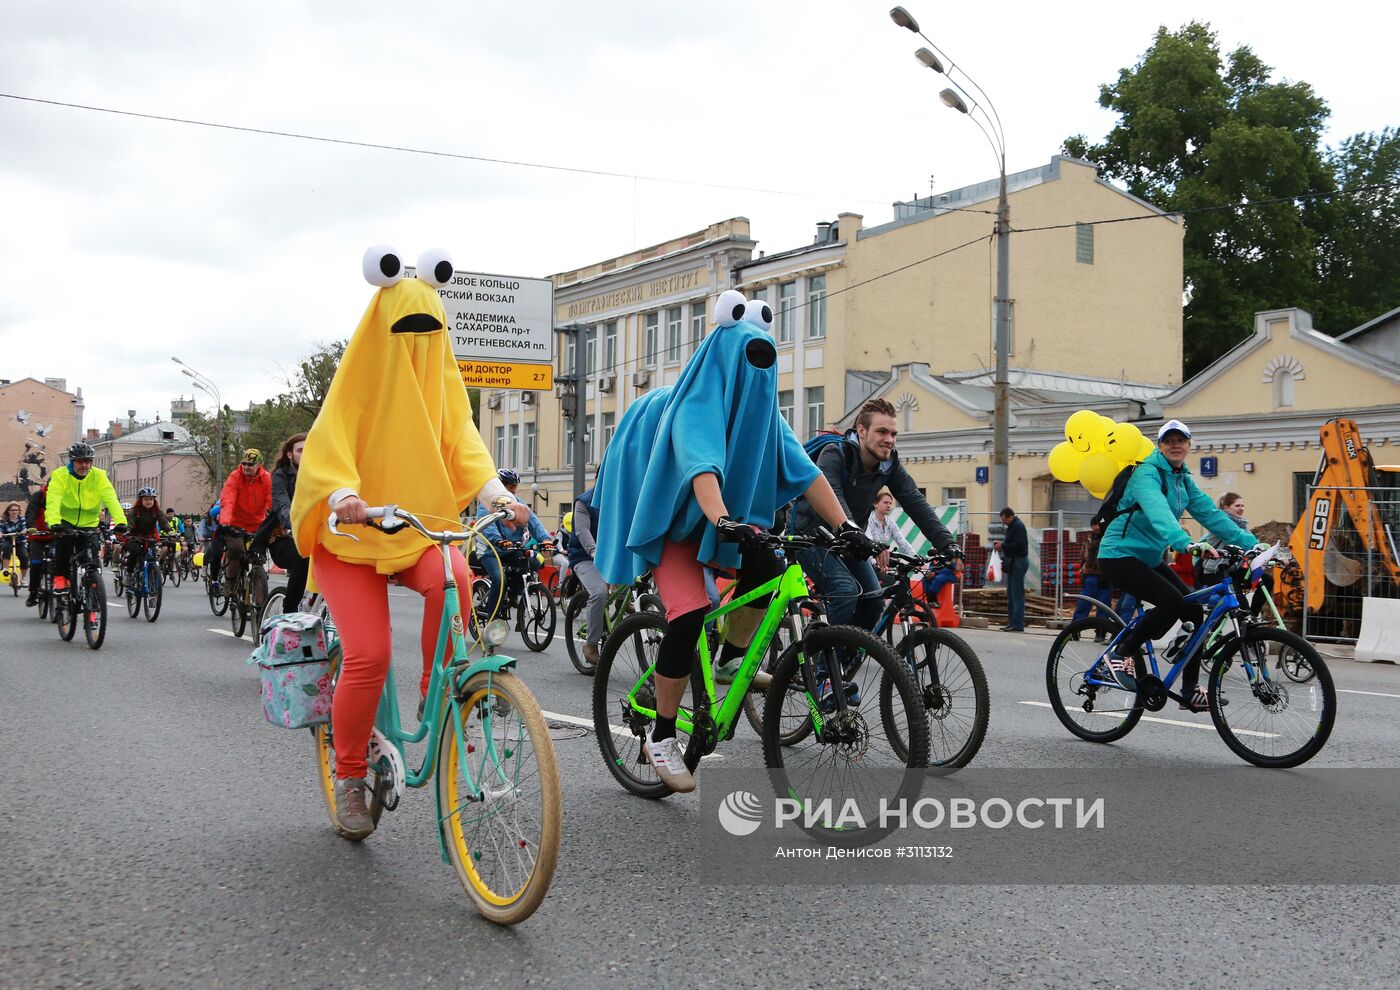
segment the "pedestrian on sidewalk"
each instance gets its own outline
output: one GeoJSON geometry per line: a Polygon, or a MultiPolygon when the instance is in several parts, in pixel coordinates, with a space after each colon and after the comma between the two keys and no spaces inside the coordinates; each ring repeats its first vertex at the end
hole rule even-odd
{"type": "Polygon", "coordinates": [[[1025,624],[1025,586],[1024,581],[1028,568],[1028,538],[1025,525],[1016,515],[1012,507],[1004,507],[999,514],[1004,527],[1004,539],[994,542],[994,548],[1000,551],[1003,559],[1003,566],[1007,587],[1008,624],[1002,627],[1002,631],[1023,632],[1025,624]]]}

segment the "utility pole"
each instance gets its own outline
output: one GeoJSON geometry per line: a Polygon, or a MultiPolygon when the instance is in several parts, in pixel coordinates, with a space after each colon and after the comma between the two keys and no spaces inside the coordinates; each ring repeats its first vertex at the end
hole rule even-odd
{"type": "Polygon", "coordinates": [[[995,345],[994,418],[994,441],[992,474],[993,492],[993,513],[1009,505],[1009,358],[1010,336],[1009,259],[1010,224],[1004,153],[1000,169],[1000,191],[996,227],[997,249],[997,277],[995,345]]]}
{"type": "Polygon", "coordinates": [[[558,328],[559,332],[568,336],[574,343],[574,359],[571,373],[562,377],[566,386],[566,396],[562,398],[565,416],[571,419],[574,427],[573,454],[573,491],[570,501],[585,490],[585,432],[587,418],[586,397],[587,380],[585,347],[587,327],[581,324],[575,323],[558,328]],[[572,389],[572,398],[567,396],[567,389],[572,389]]]}

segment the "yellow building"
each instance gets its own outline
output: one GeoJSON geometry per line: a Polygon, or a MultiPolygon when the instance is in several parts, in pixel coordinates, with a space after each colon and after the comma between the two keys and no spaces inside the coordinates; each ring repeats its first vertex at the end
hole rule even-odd
{"type": "MultiPolygon", "coordinates": [[[[889,378],[892,366],[932,368],[942,383],[925,401],[914,431],[982,428],[989,421],[979,385],[993,363],[992,321],[995,269],[991,239],[998,184],[995,180],[894,206],[893,221],[865,229],[861,215],[847,213],[819,226],[812,245],[756,257],[747,219],[738,218],[617,258],[554,276],[557,325],[582,323],[587,372],[585,438],[588,482],[627,404],[645,389],[670,383],[709,327],[707,303],[727,287],[768,303],[775,312],[780,408],[800,437],[836,425],[889,378]],[[960,250],[949,250],[978,237],[986,240],[960,250]]],[[[1056,156],[1048,165],[1007,176],[1012,223],[1013,364],[1019,375],[1036,376],[1018,413],[1024,420],[1045,397],[1065,402],[1110,395],[1140,402],[1165,394],[1181,381],[1182,226],[1177,220],[1107,184],[1088,163],[1056,156]],[[1131,218],[1136,221],[1093,227],[1082,222],[1131,218]],[[1097,346],[1108,340],[1131,340],[1131,346],[1097,346]]],[[[555,519],[572,493],[572,420],[562,415],[559,386],[554,394],[483,390],[481,428],[498,464],[518,469],[541,514],[555,519]]],[[[950,489],[975,487],[973,453],[963,451],[950,489]]],[[[572,337],[556,358],[556,376],[572,371],[572,337]]]]}

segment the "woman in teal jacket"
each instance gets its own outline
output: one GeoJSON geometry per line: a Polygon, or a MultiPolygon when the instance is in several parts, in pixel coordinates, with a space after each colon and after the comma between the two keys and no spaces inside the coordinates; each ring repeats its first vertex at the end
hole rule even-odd
{"type": "MultiPolygon", "coordinates": [[[[1158,431],[1158,449],[1133,471],[1119,504],[1119,514],[1107,525],[1099,550],[1100,575],[1119,588],[1153,604],[1135,630],[1110,653],[1110,664],[1124,687],[1136,688],[1132,678],[1125,673],[1139,655],[1144,642],[1165,635],[1178,620],[1199,624],[1203,619],[1202,607],[1184,600],[1190,590],[1163,561],[1166,550],[1183,551],[1192,548],[1191,536],[1178,522],[1185,511],[1224,543],[1249,547],[1257,542],[1252,534],[1241,528],[1196,485],[1184,463],[1191,449],[1189,428],[1178,420],[1170,420],[1158,431]]],[[[1182,708],[1197,712],[1207,710],[1206,692],[1199,685],[1199,660],[1195,658],[1183,669],[1181,686],[1182,708]]],[[[1202,544],[1204,554],[1216,556],[1215,548],[1202,544]]]]}

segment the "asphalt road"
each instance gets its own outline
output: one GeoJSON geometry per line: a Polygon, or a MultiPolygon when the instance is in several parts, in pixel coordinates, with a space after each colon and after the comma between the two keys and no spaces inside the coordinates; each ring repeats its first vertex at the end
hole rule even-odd
{"type": "MultiPolygon", "coordinates": [[[[513,931],[496,928],[477,917],[438,851],[431,794],[411,792],[364,845],[349,845],[329,828],[316,787],[309,735],[270,727],[261,717],[249,641],[235,641],[209,610],[197,585],[170,591],[155,625],[115,612],[102,650],[62,641],[18,600],[0,595],[0,739],[7,765],[0,782],[0,988],[95,987],[753,986],[998,985],[1058,987],[1392,985],[1400,960],[1390,928],[1400,903],[1395,887],[1183,886],[704,886],[693,873],[698,797],[645,801],[624,793],[603,768],[592,733],[556,718],[556,740],[565,797],[564,839],[554,884],[540,912],[513,931]]],[[[1046,637],[969,630],[989,675],[994,711],[978,767],[1237,767],[1205,717],[1167,710],[1117,745],[1077,742],[1041,705],[1046,637]]],[[[1332,666],[1342,697],[1338,727],[1314,766],[1400,765],[1400,669],[1336,662],[1332,666]]],[[[528,654],[514,635],[505,649],[523,658],[519,669],[548,713],[588,721],[590,681],[574,672],[558,639],[544,654],[528,654]]],[[[409,592],[392,591],[401,698],[412,698],[420,604],[409,592]]],[[[757,739],[745,724],[720,754],[733,765],[762,765],[757,739]]]]}

